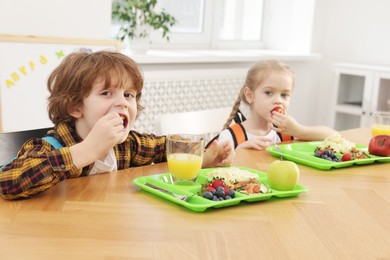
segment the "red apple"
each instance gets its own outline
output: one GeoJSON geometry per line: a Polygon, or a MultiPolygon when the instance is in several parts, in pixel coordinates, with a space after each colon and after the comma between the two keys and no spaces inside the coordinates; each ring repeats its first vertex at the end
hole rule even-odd
{"type": "Polygon", "coordinates": [[[388,135],[379,135],[371,138],[370,143],[369,141],[368,152],[371,154],[379,156],[390,156],[390,136],[388,135]]]}

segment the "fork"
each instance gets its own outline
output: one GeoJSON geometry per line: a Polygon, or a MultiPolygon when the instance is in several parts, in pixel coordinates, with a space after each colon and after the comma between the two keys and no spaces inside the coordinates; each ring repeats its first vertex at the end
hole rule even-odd
{"type": "Polygon", "coordinates": [[[174,197],[178,199],[183,201],[187,201],[192,198],[195,194],[190,195],[192,196],[180,195],[172,192],[156,186],[152,184],[148,183],[145,184],[145,185],[159,191],[173,195],[174,197]]]}
{"type": "Polygon", "coordinates": [[[280,154],[280,159],[283,159],[282,153],[283,155],[283,153],[280,147],[275,143],[272,145],[274,145],[276,149],[280,154]]]}

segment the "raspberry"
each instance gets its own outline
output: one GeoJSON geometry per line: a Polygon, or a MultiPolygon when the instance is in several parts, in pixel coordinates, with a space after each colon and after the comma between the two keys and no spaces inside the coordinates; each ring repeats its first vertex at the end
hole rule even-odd
{"type": "Polygon", "coordinates": [[[344,153],[341,159],[341,161],[349,161],[353,158],[351,158],[351,154],[347,153],[345,155],[344,153]]]}
{"type": "Polygon", "coordinates": [[[214,190],[215,192],[215,188],[211,186],[208,186],[206,191],[209,191],[210,192],[214,190]]]}
{"type": "Polygon", "coordinates": [[[215,179],[214,181],[213,179],[212,186],[212,187],[216,189],[220,186],[225,187],[225,182],[223,180],[219,179],[215,179]]]}
{"type": "Polygon", "coordinates": [[[225,186],[224,188],[224,192],[225,196],[229,194],[230,189],[229,186],[225,186]]]}

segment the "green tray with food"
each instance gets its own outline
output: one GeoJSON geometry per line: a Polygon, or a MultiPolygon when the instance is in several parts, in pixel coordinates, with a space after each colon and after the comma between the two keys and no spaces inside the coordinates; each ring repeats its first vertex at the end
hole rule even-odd
{"type": "Polygon", "coordinates": [[[142,190],[149,192],[171,202],[178,204],[191,210],[197,212],[203,212],[209,208],[221,208],[236,205],[242,202],[251,202],[264,201],[274,197],[280,198],[296,196],[307,191],[306,187],[300,184],[296,184],[291,190],[281,190],[271,189],[267,177],[267,173],[244,167],[222,167],[214,168],[202,169],[194,184],[189,186],[174,184],[169,173],[159,174],[148,176],[139,177],[133,180],[134,184],[142,188],[142,190]]]}
{"type": "Polygon", "coordinates": [[[357,165],[365,165],[377,162],[382,163],[390,162],[390,156],[382,156],[371,154],[375,152],[369,153],[369,147],[367,146],[350,142],[338,134],[335,134],[328,137],[323,141],[318,141],[304,142],[285,144],[280,144],[276,146],[270,146],[265,149],[277,157],[282,157],[285,159],[322,170],[326,170],[342,168],[357,165]]]}

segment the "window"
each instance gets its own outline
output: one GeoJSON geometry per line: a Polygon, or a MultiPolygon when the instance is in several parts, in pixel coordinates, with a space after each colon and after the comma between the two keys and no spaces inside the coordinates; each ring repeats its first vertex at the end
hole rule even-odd
{"type": "Polygon", "coordinates": [[[171,31],[169,44],[161,39],[158,32],[152,33],[152,46],[160,48],[204,48],[208,49],[229,48],[261,47],[262,33],[263,0],[183,0],[179,1],[175,0],[159,0],[159,7],[164,9],[169,13],[176,17],[179,22],[171,31]]]}
{"type": "MultiPolygon", "coordinates": [[[[178,19],[179,23],[171,29],[169,42],[161,38],[161,32],[155,30],[151,34],[151,48],[157,49],[263,49],[285,51],[299,53],[311,53],[312,31],[315,7],[315,0],[179,0],[158,0],[158,8],[164,9],[178,19]]],[[[114,37],[119,25],[112,24],[112,36],[114,37]]]]}

